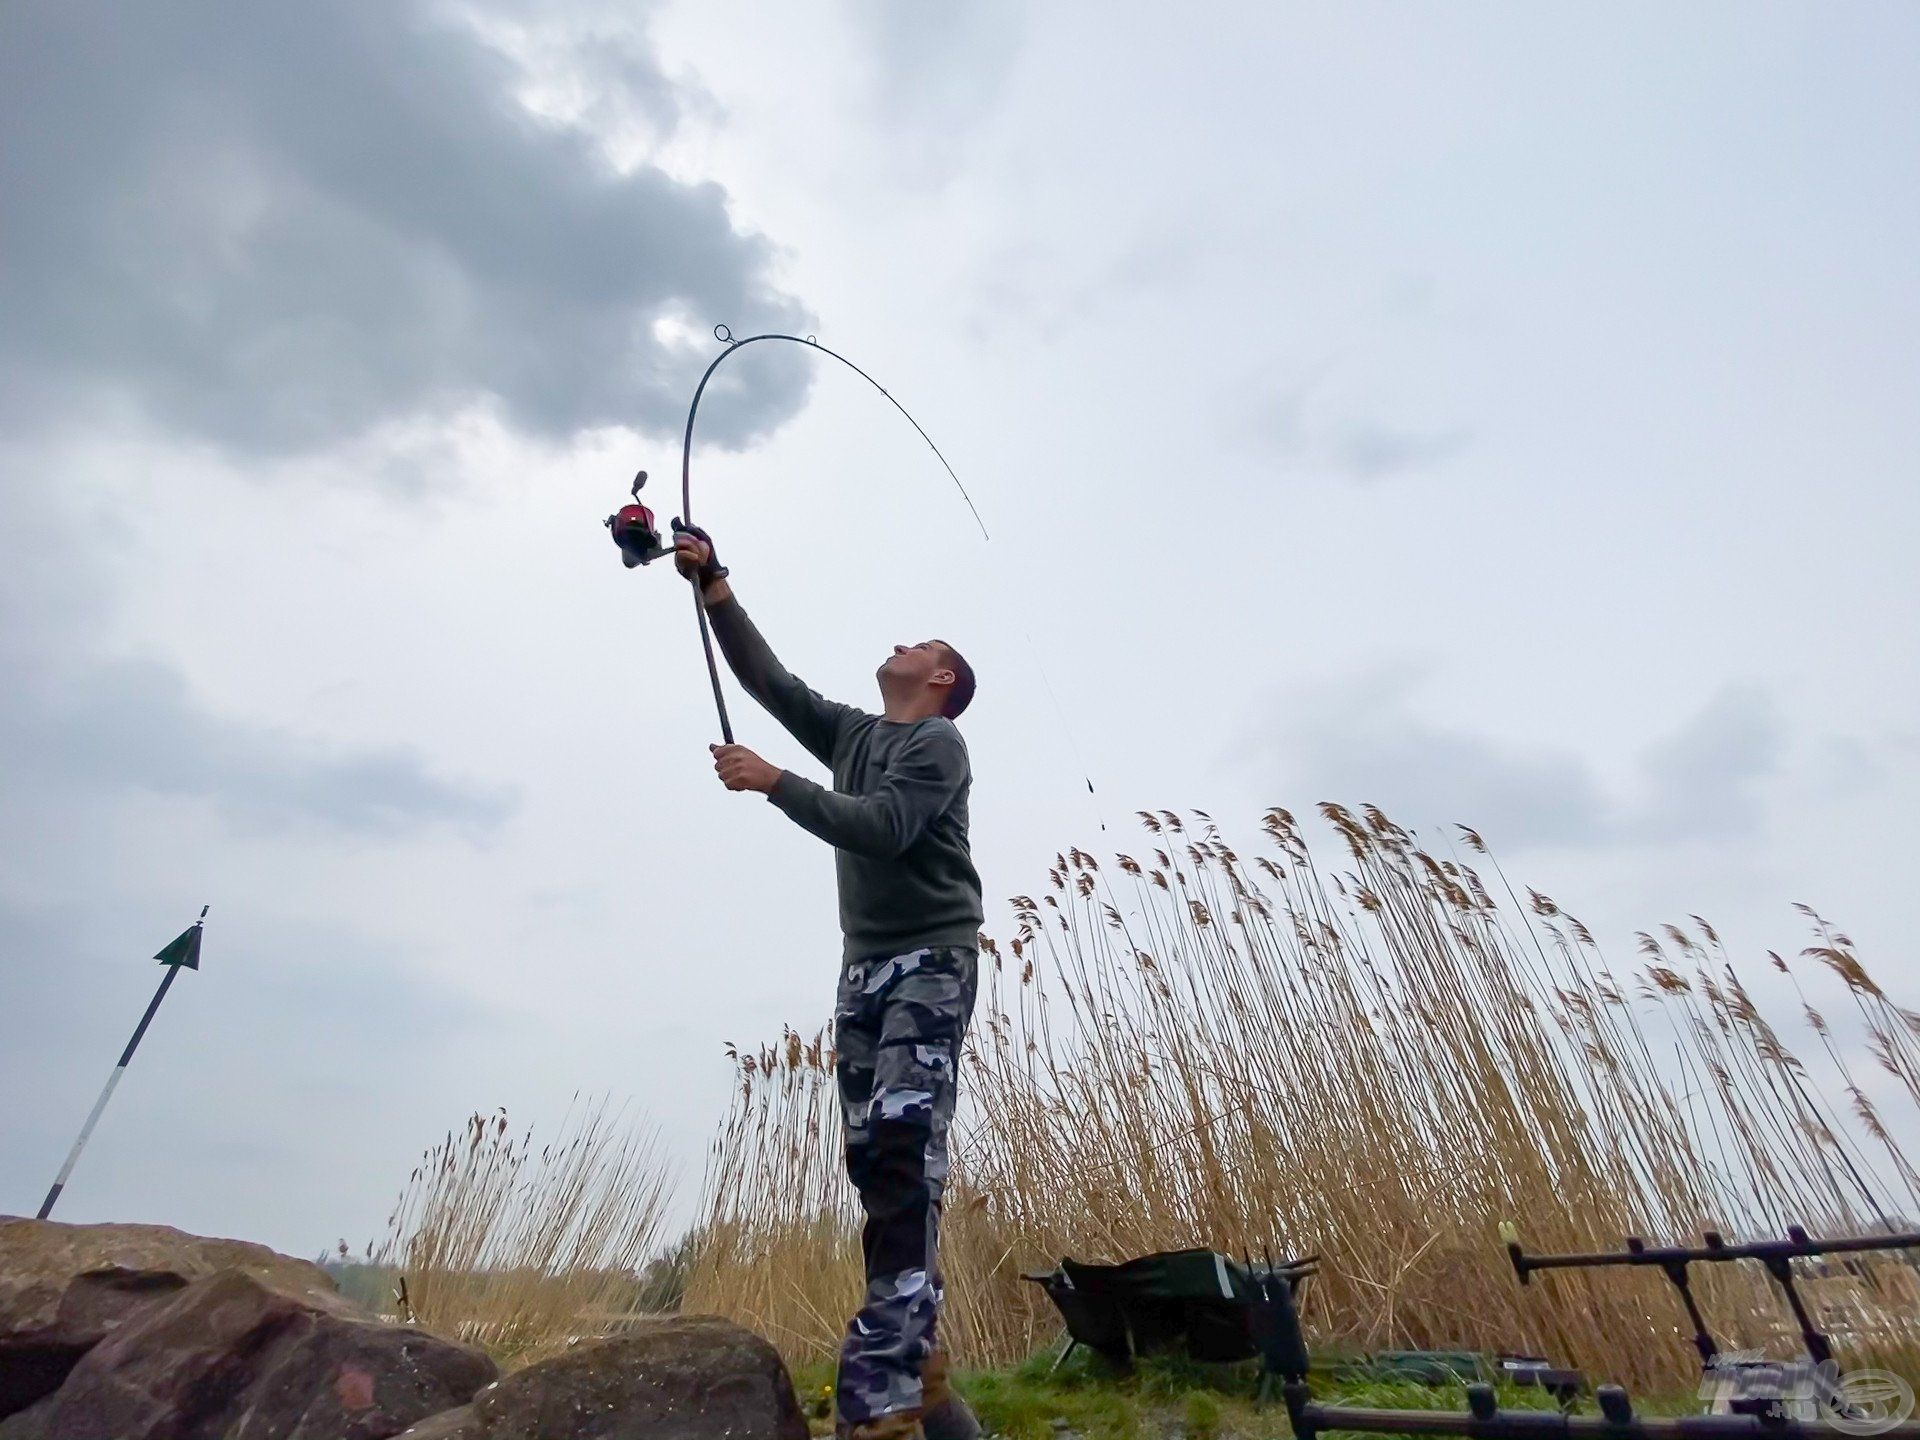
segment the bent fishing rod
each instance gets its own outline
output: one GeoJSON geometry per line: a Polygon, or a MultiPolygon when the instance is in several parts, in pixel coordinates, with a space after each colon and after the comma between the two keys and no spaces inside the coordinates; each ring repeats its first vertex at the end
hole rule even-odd
{"type": "MultiPolygon", "coordinates": [[[[674,538],[693,528],[691,505],[691,457],[695,425],[704,391],[722,364],[747,347],[767,340],[799,344],[841,363],[879,391],[905,417],[931,449],[954,482],[985,539],[989,534],[969,494],[937,444],[901,402],[855,362],[818,342],[815,337],[769,332],[736,339],[727,325],[715,325],[714,338],[725,347],[706,368],[693,395],[682,440],[681,514],[669,523],[674,538]]],[[[631,501],[604,521],[629,569],[675,554],[674,544],[660,535],[651,510],[639,500],[648,475],[641,469],[630,486],[631,501]]],[[[701,642],[724,743],[735,743],[700,583],[690,585],[701,642]]]]}

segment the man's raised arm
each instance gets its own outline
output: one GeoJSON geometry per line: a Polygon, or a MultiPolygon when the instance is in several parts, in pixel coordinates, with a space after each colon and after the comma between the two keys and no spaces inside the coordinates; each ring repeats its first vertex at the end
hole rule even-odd
{"type": "Polygon", "coordinates": [[[728,580],[728,570],[717,562],[711,540],[701,530],[689,528],[677,534],[675,564],[681,573],[700,586],[709,621],[730,668],[744,688],[823,764],[832,765],[834,742],[843,719],[860,713],[852,707],[825,699],[785,669],[734,596],[728,580]]]}
{"type": "Polygon", "coordinates": [[[789,771],[779,772],[767,792],[772,803],[803,828],[840,849],[872,858],[891,859],[903,855],[952,801],[970,777],[967,752],[955,726],[942,718],[921,723],[889,764],[879,788],[859,796],[836,793],[789,771]]]}

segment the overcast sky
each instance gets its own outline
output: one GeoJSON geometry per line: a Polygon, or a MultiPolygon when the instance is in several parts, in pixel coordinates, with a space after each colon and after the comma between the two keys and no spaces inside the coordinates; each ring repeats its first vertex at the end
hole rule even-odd
{"type": "MultiPolygon", "coordinates": [[[[899,395],[948,453],[994,534],[984,546],[940,467],[884,399],[794,347],[755,346],[702,407],[695,504],[779,653],[818,689],[864,704],[887,646],[941,634],[975,661],[973,834],[994,928],[1059,847],[1129,848],[1137,806],[1203,807],[1244,833],[1266,805],[1375,801],[1410,824],[1469,823],[1624,958],[1635,930],[1704,913],[1746,961],[1807,943],[1796,900],[1832,914],[1903,1001],[1915,999],[1911,818],[1920,797],[1920,497],[1920,9],[1908,4],[1091,5],[351,0],[316,6],[13,0],[0,10],[0,1094],[0,1211],[32,1213],[158,976],[149,956],[211,902],[203,971],[181,977],[60,1206],[60,1219],[147,1219],[311,1252],[376,1236],[416,1154],[476,1107],[551,1126],[577,1089],[631,1097],[658,1117],[691,1191],[730,1075],[721,1049],[826,1017],[837,958],[830,854],[757,798],[723,793],[704,752],[715,728],[683,588],[663,571],[624,572],[600,524],[639,465],[668,481],[713,324],[818,333],[899,395]]],[[[740,739],[799,768],[799,749],[738,699],[740,739]]]]}

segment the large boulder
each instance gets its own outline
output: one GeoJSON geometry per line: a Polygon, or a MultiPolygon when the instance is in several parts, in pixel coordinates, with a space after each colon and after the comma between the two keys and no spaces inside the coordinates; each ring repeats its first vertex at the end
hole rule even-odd
{"type": "Polygon", "coordinates": [[[289,1294],[242,1270],[227,1270],[185,1286],[166,1303],[118,1326],[83,1356],[54,1395],[0,1424],[0,1440],[383,1440],[426,1417],[463,1404],[499,1373],[484,1353],[366,1315],[336,1295],[289,1294]]]}
{"type": "Polygon", "coordinates": [[[483,1391],[470,1405],[427,1420],[404,1433],[399,1440],[805,1440],[809,1433],[785,1366],[771,1344],[730,1322],[712,1317],[665,1317],[644,1322],[617,1338],[580,1345],[559,1356],[525,1368],[483,1391]]]}
{"type": "Polygon", "coordinates": [[[240,1271],[283,1293],[323,1300],[338,1297],[331,1279],[317,1266],[248,1242],[198,1237],[168,1227],[126,1224],[75,1225],[0,1216],[0,1417],[21,1409],[55,1390],[81,1357],[118,1328],[168,1303],[190,1283],[224,1271],[240,1271]]]}

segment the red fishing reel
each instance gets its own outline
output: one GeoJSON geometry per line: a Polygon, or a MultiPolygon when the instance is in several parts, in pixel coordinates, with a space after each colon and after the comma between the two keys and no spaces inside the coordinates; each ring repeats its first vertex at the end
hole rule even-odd
{"type": "Polygon", "coordinates": [[[632,502],[622,507],[604,522],[621,553],[623,564],[628,568],[644,565],[673,553],[674,546],[663,542],[650,509],[639,501],[639,494],[647,479],[647,471],[638,471],[631,488],[632,502]]]}

